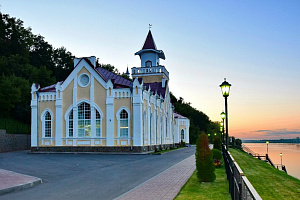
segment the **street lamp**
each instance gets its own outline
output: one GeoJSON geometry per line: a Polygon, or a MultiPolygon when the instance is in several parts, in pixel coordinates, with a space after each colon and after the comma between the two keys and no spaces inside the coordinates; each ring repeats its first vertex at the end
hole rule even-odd
{"type": "Polygon", "coordinates": [[[226,123],[226,148],[228,151],[228,117],[227,102],[227,98],[229,95],[231,84],[229,84],[226,80],[226,78],[225,78],[223,83],[220,85],[223,97],[225,98],[225,111],[226,121],[225,119],[226,123]]]}
{"type": "Polygon", "coordinates": [[[267,147],[267,156],[268,154],[268,147],[269,141],[266,141],[267,147]]]}
{"type": "Polygon", "coordinates": [[[222,121],[222,142],[224,145],[224,120],[226,117],[226,115],[223,110],[220,115],[221,115],[222,121]]]}
{"type": "Polygon", "coordinates": [[[282,153],[280,153],[281,159],[281,170],[282,168],[282,153]]]}

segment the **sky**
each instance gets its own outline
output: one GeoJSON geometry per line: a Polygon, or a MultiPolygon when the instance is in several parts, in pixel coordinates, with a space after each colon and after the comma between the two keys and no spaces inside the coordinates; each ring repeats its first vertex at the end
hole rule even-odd
{"type": "Polygon", "coordinates": [[[46,41],[58,48],[63,46],[77,57],[94,56],[100,59],[100,63],[112,64],[122,72],[129,68],[141,66],[139,57],[133,54],[141,49],[149,29],[149,24],[152,24],[151,31],[158,49],[163,50],[166,56],[166,60],[161,60],[161,64],[170,72],[170,90],[177,98],[181,97],[195,108],[207,114],[212,121],[221,121],[220,114],[224,109],[224,99],[219,86],[225,79],[232,85],[228,99],[228,105],[229,135],[244,139],[275,139],[300,137],[300,0],[289,0],[213,1],[196,0],[198,1],[160,0],[145,1],[137,0],[97,0],[92,1],[76,0],[28,0],[24,1],[16,0],[0,0],[1,12],[20,19],[24,21],[24,27],[32,27],[32,33],[44,36],[46,41]]]}

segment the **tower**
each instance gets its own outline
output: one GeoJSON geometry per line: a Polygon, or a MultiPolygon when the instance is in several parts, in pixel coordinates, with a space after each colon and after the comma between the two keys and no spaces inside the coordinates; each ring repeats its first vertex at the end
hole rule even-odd
{"type": "Polygon", "coordinates": [[[135,55],[139,55],[140,57],[141,63],[141,67],[133,67],[132,70],[132,78],[143,78],[143,82],[145,83],[160,82],[165,82],[165,80],[169,80],[169,73],[164,66],[160,65],[160,59],[164,59],[165,61],[165,55],[163,51],[161,50],[157,50],[157,48],[152,35],[151,30],[149,30],[149,31],[143,46],[142,49],[135,53],[135,55]]]}

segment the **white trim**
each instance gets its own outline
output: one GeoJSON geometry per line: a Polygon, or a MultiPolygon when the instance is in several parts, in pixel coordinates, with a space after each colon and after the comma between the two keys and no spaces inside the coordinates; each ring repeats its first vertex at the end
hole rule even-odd
{"type": "Polygon", "coordinates": [[[90,78],[89,74],[85,73],[81,73],[78,77],[78,82],[79,86],[84,88],[85,87],[86,87],[90,84],[91,80],[91,76],[90,78]],[[82,83],[81,77],[86,75],[88,78],[88,84],[87,82],[84,86],[84,83],[82,83]]]}
{"type": "MultiPolygon", "coordinates": [[[[73,105],[70,106],[65,113],[64,118],[66,125],[65,129],[66,131],[66,138],[82,138],[80,139],[89,138],[87,139],[94,138],[101,138],[103,134],[103,129],[102,131],[103,125],[102,121],[103,119],[103,113],[99,106],[94,103],[92,103],[89,101],[85,99],[81,99],[75,104],[76,110],[74,110],[73,105]],[[96,125],[96,123],[92,123],[92,115],[95,115],[94,120],[96,120],[96,112],[93,112],[92,114],[92,108],[96,109],[99,112],[100,116],[101,129],[100,132],[100,137],[97,137],[95,132],[94,137],[92,133],[91,133],[91,137],[78,137],[78,135],[75,136],[75,130],[77,130],[78,126],[79,125],[75,126],[75,121],[77,125],[78,123],[78,114],[76,114],[77,117],[75,118],[75,113],[79,112],[78,111],[78,105],[82,104],[80,103],[87,103],[90,105],[91,111],[91,126],[96,125]],[[69,115],[72,109],[73,109],[73,136],[69,137],[69,115]]],[[[93,130],[93,127],[91,127],[91,131],[93,130]]],[[[95,129],[96,131],[96,126],[95,129]]]]}
{"type": "Polygon", "coordinates": [[[46,108],[46,110],[45,108],[41,114],[42,130],[42,138],[47,138],[45,139],[49,138],[52,138],[53,136],[53,115],[52,111],[48,108],[46,108]],[[49,137],[45,137],[45,116],[47,112],[49,112],[51,117],[51,136],[49,137]]]}
{"type": "MultiPolygon", "coordinates": [[[[73,79],[76,79],[77,82],[77,76],[83,67],[87,69],[87,71],[103,86],[106,90],[107,88],[108,90],[106,81],[102,79],[100,75],[96,72],[94,68],[89,65],[83,58],[77,65],[76,67],[67,78],[63,83],[61,86],[62,87],[62,91],[64,91],[67,86],[71,83],[73,79]]],[[[75,80],[74,82],[74,88],[75,86],[75,80]]]]}
{"type": "Polygon", "coordinates": [[[180,131],[180,141],[183,140],[181,141],[185,141],[186,136],[185,138],[185,131],[183,127],[180,131]],[[183,132],[184,138],[182,140],[182,130],[183,132]]]}

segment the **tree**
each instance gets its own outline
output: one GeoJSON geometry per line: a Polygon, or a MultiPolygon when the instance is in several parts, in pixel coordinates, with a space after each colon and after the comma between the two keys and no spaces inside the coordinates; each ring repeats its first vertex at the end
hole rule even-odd
{"type": "Polygon", "coordinates": [[[215,168],[211,152],[209,148],[209,143],[207,135],[203,132],[199,135],[197,142],[195,157],[196,157],[196,162],[197,176],[200,182],[213,182],[216,178],[215,172],[214,174],[215,168]]]}
{"type": "Polygon", "coordinates": [[[31,32],[31,28],[25,28],[22,20],[11,17],[7,14],[3,14],[0,11],[0,70],[1,74],[0,87],[0,115],[6,117],[12,117],[28,123],[30,123],[30,101],[31,97],[30,90],[31,83],[39,83],[43,87],[50,85],[56,82],[56,80],[61,81],[65,79],[73,69],[73,60],[74,56],[63,47],[59,48],[55,48],[45,40],[43,36],[39,35],[35,35],[31,32]]]}
{"type": "Polygon", "coordinates": [[[219,136],[215,136],[214,139],[214,144],[213,148],[216,149],[221,150],[221,140],[219,136]]]}
{"type": "Polygon", "coordinates": [[[170,96],[172,104],[175,106],[175,112],[177,112],[183,115],[188,118],[189,118],[190,122],[190,143],[195,144],[199,135],[201,131],[207,132],[210,130],[211,124],[212,122],[210,121],[208,116],[204,113],[194,108],[189,104],[191,103],[186,103],[182,97],[179,98],[179,101],[170,91],[170,96]]]}
{"type": "MultiPolygon", "coordinates": [[[[30,90],[28,81],[22,78],[12,75],[7,77],[3,75],[1,75],[0,84],[0,115],[3,117],[13,114],[11,112],[19,105],[23,105],[23,98],[29,99],[25,97],[31,96],[30,95],[30,90]]],[[[27,105],[26,106],[29,110],[29,103],[30,102],[26,101],[27,105]]]]}

